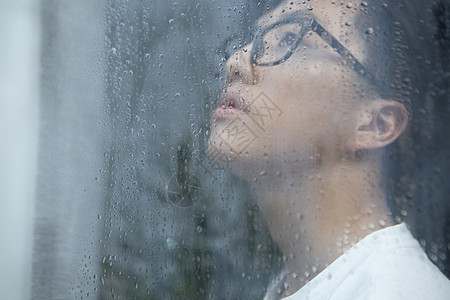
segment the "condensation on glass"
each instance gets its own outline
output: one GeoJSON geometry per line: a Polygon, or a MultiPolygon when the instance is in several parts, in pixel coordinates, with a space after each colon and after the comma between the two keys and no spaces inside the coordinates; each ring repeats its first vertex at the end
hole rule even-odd
{"type": "Polygon", "coordinates": [[[444,275],[450,276],[450,207],[448,203],[449,138],[449,93],[450,6],[444,1],[328,1],[225,0],[205,1],[78,1],[74,3],[45,0],[41,1],[42,28],[41,49],[41,114],[39,167],[34,238],[32,295],[40,299],[72,298],[79,299],[275,299],[290,295],[329,271],[329,279],[342,277],[328,268],[355,244],[361,248],[360,240],[377,232],[395,247],[396,234],[389,240],[385,230],[406,225],[428,256],[444,275]]]}

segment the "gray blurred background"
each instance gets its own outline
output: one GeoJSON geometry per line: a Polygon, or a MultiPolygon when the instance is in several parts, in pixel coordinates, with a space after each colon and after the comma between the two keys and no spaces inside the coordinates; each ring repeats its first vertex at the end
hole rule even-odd
{"type": "Polygon", "coordinates": [[[175,1],[57,1],[43,0],[41,4],[42,24],[41,115],[39,163],[32,296],[38,299],[94,298],[107,299],[239,299],[261,298],[270,278],[281,268],[281,259],[268,234],[252,198],[252,191],[237,179],[213,166],[204,153],[210,116],[224,83],[221,74],[223,56],[218,50],[225,39],[233,33],[242,32],[263,12],[274,5],[273,1],[175,1]]]}

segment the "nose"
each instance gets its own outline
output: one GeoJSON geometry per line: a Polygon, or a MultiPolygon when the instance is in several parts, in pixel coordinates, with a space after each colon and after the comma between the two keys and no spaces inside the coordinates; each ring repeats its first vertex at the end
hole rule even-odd
{"type": "Polygon", "coordinates": [[[249,43],[243,48],[236,52],[227,60],[226,67],[226,77],[228,83],[238,82],[246,84],[255,84],[257,79],[256,68],[251,62],[251,51],[253,43],[249,43]]]}

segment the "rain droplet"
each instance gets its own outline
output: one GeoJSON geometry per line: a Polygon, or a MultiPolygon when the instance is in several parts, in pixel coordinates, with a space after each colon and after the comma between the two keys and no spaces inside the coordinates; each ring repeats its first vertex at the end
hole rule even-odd
{"type": "Polygon", "coordinates": [[[364,2],[361,2],[361,6],[366,7],[368,6],[368,3],[366,1],[362,1],[364,2]]]}
{"type": "Polygon", "coordinates": [[[367,34],[373,34],[373,29],[374,28],[370,27],[364,32],[367,34]]]}
{"type": "Polygon", "coordinates": [[[174,21],[174,19],[170,19],[169,22],[169,24],[172,24],[174,21]]]}
{"type": "Polygon", "coordinates": [[[171,239],[170,237],[166,239],[166,244],[168,249],[171,250],[175,249],[178,245],[177,241],[172,238],[171,239]]]}

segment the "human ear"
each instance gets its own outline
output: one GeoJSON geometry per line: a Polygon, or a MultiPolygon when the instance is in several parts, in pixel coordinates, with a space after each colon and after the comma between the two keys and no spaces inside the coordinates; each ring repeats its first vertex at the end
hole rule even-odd
{"type": "Polygon", "coordinates": [[[356,113],[356,120],[354,133],[349,142],[349,146],[351,150],[375,149],[383,147],[395,141],[400,136],[407,126],[408,116],[405,106],[399,102],[388,100],[373,100],[361,106],[356,113]]]}

